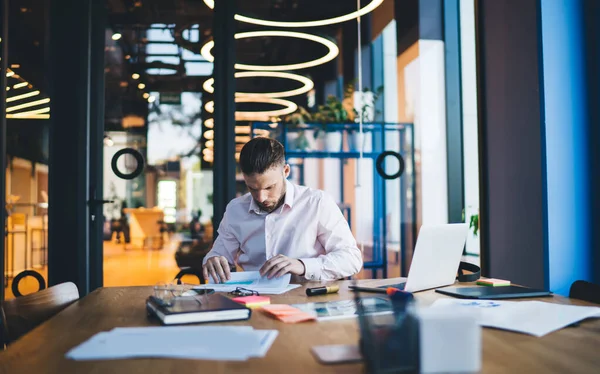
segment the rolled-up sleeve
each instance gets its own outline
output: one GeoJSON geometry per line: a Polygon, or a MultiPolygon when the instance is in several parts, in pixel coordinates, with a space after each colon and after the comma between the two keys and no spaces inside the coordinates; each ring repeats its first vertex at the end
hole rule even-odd
{"type": "Polygon", "coordinates": [[[218,236],[213,245],[212,249],[208,252],[203,261],[203,266],[209,258],[220,256],[224,256],[230,265],[234,265],[234,261],[236,254],[240,247],[240,243],[236,237],[232,232],[228,217],[228,210],[227,208],[220,223],[218,230],[218,236]]]}
{"type": "Polygon", "coordinates": [[[306,270],[304,275],[307,280],[333,280],[351,276],[359,272],[363,265],[362,253],[358,247],[347,222],[339,208],[331,196],[324,192],[319,202],[318,217],[318,230],[317,239],[324,248],[326,253],[315,258],[301,258],[306,270]]]}

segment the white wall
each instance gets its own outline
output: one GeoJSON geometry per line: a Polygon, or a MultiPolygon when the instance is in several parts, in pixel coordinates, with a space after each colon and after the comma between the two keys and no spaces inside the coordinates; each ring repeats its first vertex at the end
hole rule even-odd
{"type": "Polygon", "coordinates": [[[304,183],[307,187],[318,189],[320,184],[319,183],[319,159],[304,159],[304,183]]]}
{"type": "MultiPolygon", "coordinates": [[[[398,123],[398,87],[396,23],[393,19],[382,31],[383,43],[383,67],[385,82],[383,96],[383,103],[384,109],[383,118],[385,122],[392,123],[398,123]]],[[[386,208],[389,216],[388,235],[388,242],[393,244],[400,243],[401,239],[400,225],[402,220],[400,206],[400,179],[386,181],[386,208]]],[[[395,136],[385,138],[385,149],[389,150],[400,151],[400,146],[399,137],[395,136]]],[[[390,156],[386,161],[386,173],[395,173],[398,169],[399,165],[397,161],[390,156]]],[[[397,247],[393,245],[389,248],[394,249],[397,247]]],[[[411,218],[407,217],[403,219],[406,221],[411,218]]]]}
{"type": "MultiPolygon", "coordinates": [[[[474,0],[460,0],[460,7],[461,54],[463,129],[464,179],[465,201],[465,216],[467,223],[472,214],[478,213],[479,209],[478,137],[477,118],[476,68],[475,43],[475,29],[474,0]]],[[[471,233],[467,241],[467,253],[479,253],[479,239],[471,233]]]]}
{"type": "Polygon", "coordinates": [[[355,197],[356,221],[352,224],[356,229],[356,238],[358,242],[368,243],[372,243],[373,239],[374,208],[373,193],[373,161],[369,158],[357,159],[356,167],[361,169],[357,174],[360,178],[360,186],[355,188],[355,197]]]}
{"type": "Polygon", "coordinates": [[[448,222],[447,171],[445,91],[444,42],[436,40],[419,40],[419,57],[407,65],[404,71],[405,79],[406,115],[414,118],[415,140],[415,163],[420,166],[420,187],[422,224],[440,224],[448,222]]]}

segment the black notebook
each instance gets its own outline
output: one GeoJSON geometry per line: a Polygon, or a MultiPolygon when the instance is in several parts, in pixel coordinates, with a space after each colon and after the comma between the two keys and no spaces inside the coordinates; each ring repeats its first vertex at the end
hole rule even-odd
{"type": "Polygon", "coordinates": [[[216,322],[238,320],[246,320],[250,318],[251,314],[251,310],[243,305],[239,304],[224,296],[218,294],[214,294],[201,298],[190,296],[175,298],[170,305],[166,305],[160,300],[151,295],[147,300],[146,305],[149,313],[156,316],[164,325],[196,323],[216,322]]]}
{"type": "Polygon", "coordinates": [[[553,296],[550,291],[527,288],[518,286],[511,285],[509,286],[504,286],[492,287],[488,286],[466,287],[449,287],[441,289],[437,289],[436,292],[454,297],[466,299],[503,299],[526,298],[553,296]]]}

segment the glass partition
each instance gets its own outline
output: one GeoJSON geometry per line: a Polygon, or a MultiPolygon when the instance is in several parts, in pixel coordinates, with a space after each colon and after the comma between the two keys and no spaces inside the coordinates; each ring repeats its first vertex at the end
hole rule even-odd
{"type": "Polygon", "coordinates": [[[6,215],[4,246],[4,258],[5,298],[9,299],[19,295],[29,294],[36,291],[47,284],[48,226],[48,176],[50,171],[48,166],[49,150],[48,136],[51,100],[48,96],[49,77],[44,74],[47,58],[47,40],[44,36],[44,30],[36,25],[44,25],[47,20],[47,9],[42,2],[30,2],[23,4],[14,1],[9,4],[8,67],[6,73],[6,86],[0,88],[6,91],[7,150],[5,175],[6,179],[6,203],[1,212],[6,215]]]}

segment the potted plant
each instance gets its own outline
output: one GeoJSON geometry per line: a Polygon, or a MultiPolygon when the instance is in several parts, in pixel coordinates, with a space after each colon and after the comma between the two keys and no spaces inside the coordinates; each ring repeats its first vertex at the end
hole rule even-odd
{"type": "Polygon", "coordinates": [[[303,107],[299,106],[295,112],[285,117],[284,120],[287,124],[287,129],[293,131],[287,131],[286,136],[287,146],[288,150],[310,150],[316,148],[315,131],[308,125],[305,123],[312,121],[312,115],[303,107]]]}
{"type": "Polygon", "coordinates": [[[314,119],[321,124],[321,130],[325,135],[325,150],[329,152],[340,152],[342,148],[342,143],[343,139],[342,132],[329,125],[347,123],[352,117],[352,112],[349,113],[342,102],[336,97],[332,95],[327,97],[325,105],[320,105],[318,108],[318,112],[314,115],[314,119]]]}
{"type": "MultiPolygon", "coordinates": [[[[472,238],[477,239],[480,227],[479,214],[478,210],[476,213],[470,214],[468,219],[469,225],[469,230],[472,231],[472,238]]],[[[467,251],[467,247],[469,244],[469,240],[467,240],[467,243],[463,252],[464,255],[473,255],[477,256],[479,252],[475,253],[470,253],[467,251]]],[[[462,214],[463,221],[465,221],[466,214],[464,208],[462,214]]],[[[478,247],[478,240],[476,240],[472,243],[478,247]]],[[[468,207],[471,208],[471,206],[468,207]]]]}

